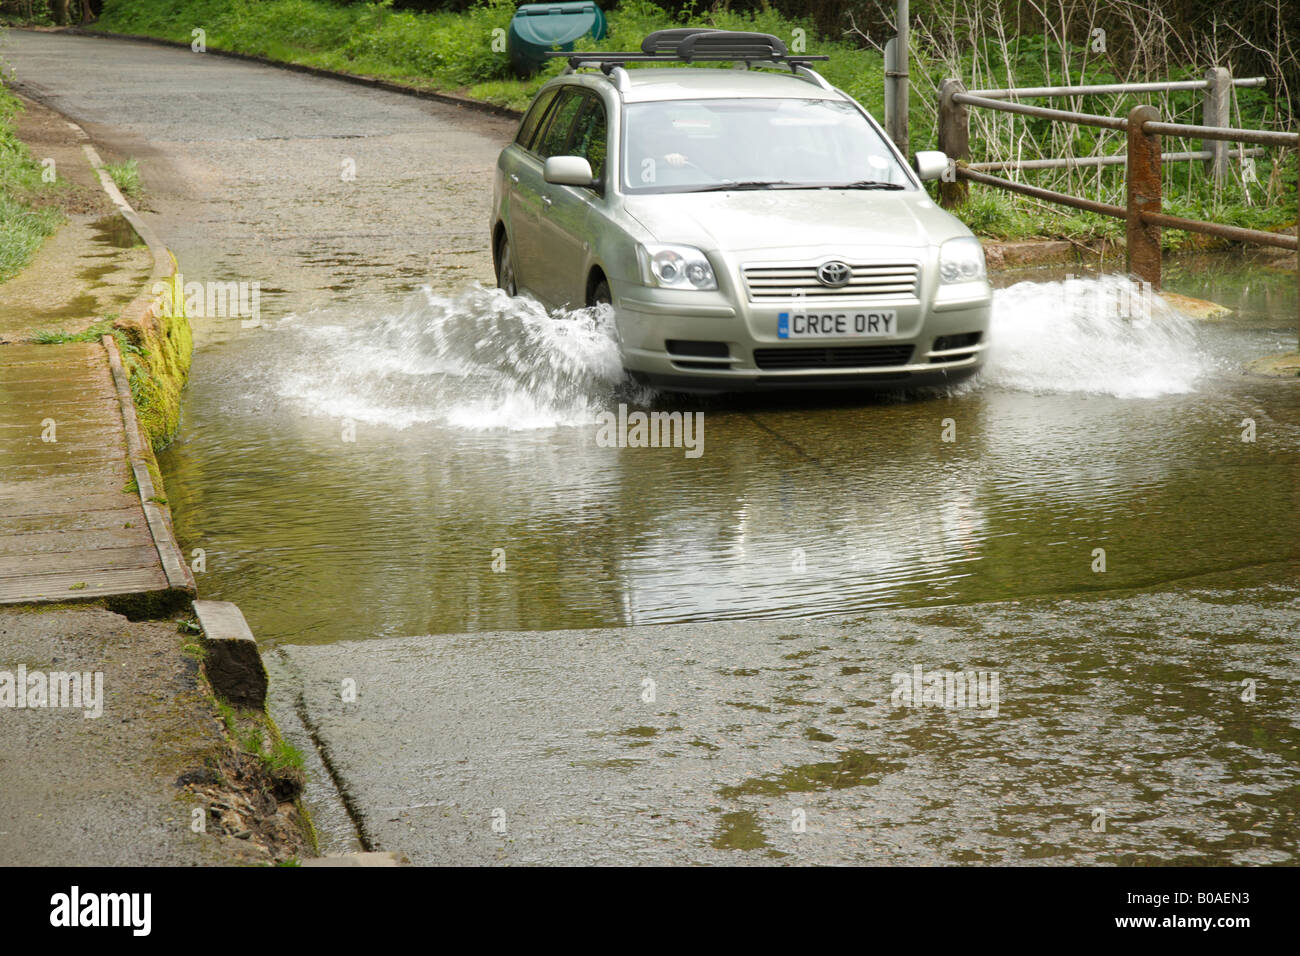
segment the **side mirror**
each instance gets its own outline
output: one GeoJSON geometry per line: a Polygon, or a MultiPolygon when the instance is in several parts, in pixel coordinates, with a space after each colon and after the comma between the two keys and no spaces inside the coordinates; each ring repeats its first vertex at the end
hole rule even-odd
{"type": "Polygon", "coordinates": [[[581,187],[591,187],[594,183],[594,177],[588,160],[578,156],[552,156],[544,161],[543,178],[548,183],[581,187]]]}
{"type": "Polygon", "coordinates": [[[943,151],[927,150],[916,152],[913,161],[913,167],[922,182],[941,178],[950,163],[948,157],[943,151]]]}

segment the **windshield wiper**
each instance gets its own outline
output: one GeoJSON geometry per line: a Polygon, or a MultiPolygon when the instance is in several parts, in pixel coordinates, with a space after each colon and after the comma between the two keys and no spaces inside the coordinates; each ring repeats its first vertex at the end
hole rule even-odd
{"type": "Polygon", "coordinates": [[[894,190],[901,190],[905,188],[902,184],[871,180],[863,180],[847,183],[830,185],[819,187],[830,189],[871,189],[894,190]]]}
{"type": "Polygon", "coordinates": [[[757,181],[727,182],[690,189],[685,191],[692,192],[771,189],[824,189],[901,190],[906,188],[900,184],[870,180],[863,180],[847,183],[799,183],[787,181],[757,181]]]}
{"type": "Polygon", "coordinates": [[[726,182],[685,190],[691,192],[727,191],[736,190],[754,190],[768,188],[802,188],[797,184],[784,181],[742,181],[740,182],[726,182]]]}

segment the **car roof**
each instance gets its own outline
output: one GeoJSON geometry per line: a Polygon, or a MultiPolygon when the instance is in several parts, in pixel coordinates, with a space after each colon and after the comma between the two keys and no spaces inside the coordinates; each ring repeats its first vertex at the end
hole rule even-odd
{"type": "Polygon", "coordinates": [[[623,90],[623,99],[626,103],[691,99],[711,99],[723,97],[787,98],[841,100],[841,93],[821,87],[813,79],[791,73],[783,73],[767,70],[741,70],[722,68],[657,67],[653,68],[633,68],[626,70],[627,83],[623,90]]]}

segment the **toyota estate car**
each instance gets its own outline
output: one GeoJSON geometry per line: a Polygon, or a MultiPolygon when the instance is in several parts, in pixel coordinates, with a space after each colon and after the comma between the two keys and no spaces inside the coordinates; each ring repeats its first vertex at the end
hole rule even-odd
{"type": "Polygon", "coordinates": [[[942,152],[918,152],[913,169],[866,110],[807,66],[819,57],[789,55],[779,39],[761,34],[674,30],[648,36],[640,53],[570,54],[569,70],[542,87],[495,168],[492,243],[498,286],[511,295],[526,294],[552,310],[612,305],[624,367],[636,381],[671,391],[716,392],[788,387],[904,388],[956,382],[978,371],[986,352],[991,300],[982,248],[969,229],[930,200],[921,180],[938,178],[949,164],[942,152]],[[736,69],[693,67],[689,63],[726,60],[736,69]]]}

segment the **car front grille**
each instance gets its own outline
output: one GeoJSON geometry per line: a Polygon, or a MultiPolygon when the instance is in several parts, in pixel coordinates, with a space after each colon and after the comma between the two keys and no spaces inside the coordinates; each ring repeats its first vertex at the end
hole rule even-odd
{"type": "Polygon", "coordinates": [[[754,363],[760,370],[885,367],[906,365],[912,357],[913,345],[873,345],[867,346],[780,348],[763,348],[754,350],[754,363]]]}
{"type": "Polygon", "coordinates": [[[920,266],[915,263],[851,263],[851,278],[846,286],[839,288],[827,287],[817,280],[817,266],[797,265],[756,265],[744,267],[743,274],[751,302],[802,296],[809,301],[835,301],[916,295],[920,266]]]}

